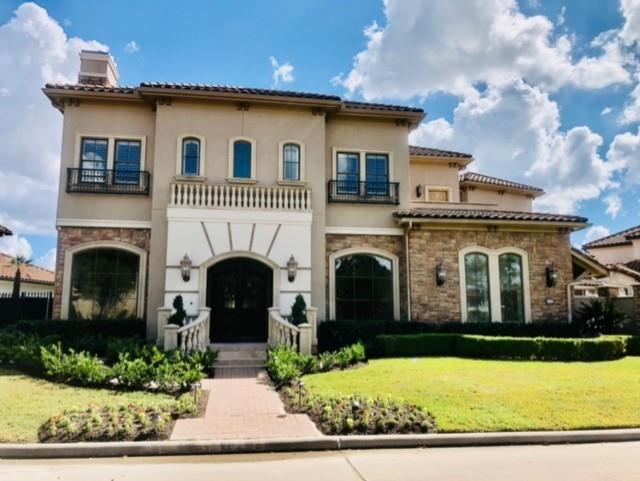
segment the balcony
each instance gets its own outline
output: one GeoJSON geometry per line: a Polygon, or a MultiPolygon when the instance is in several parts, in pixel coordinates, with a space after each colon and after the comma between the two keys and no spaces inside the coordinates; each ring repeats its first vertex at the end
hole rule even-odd
{"type": "Polygon", "coordinates": [[[399,204],[399,182],[346,181],[330,180],[328,183],[328,201],[339,203],[359,203],[382,204],[399,204]]]}
{"type": "Polygon", "coordinates": [[[117,194],[139,195],[149,195],[149,184],[150,174],[146,171],[133,171],[93,169],[67,168],[67,182],[66,193],[73,193],[117,194]]]}
{"type": "Polygon", "coordinates": [[[190,207],[216,209],[239,209],[305,211],[311,211],[311,189],[297,187],[220,184],[213,185],[197,183],[180,182],[170,184],[170,196],[169,207],[190,207]]]}

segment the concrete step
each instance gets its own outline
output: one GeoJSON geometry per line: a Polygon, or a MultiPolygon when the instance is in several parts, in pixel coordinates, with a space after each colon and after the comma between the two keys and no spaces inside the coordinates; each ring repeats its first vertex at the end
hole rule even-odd
{"type": "Polygon", "coordinates": [[[230,351],[220,350],[218,354],[218,360],[221,361],[223,360],[228,361],[249,359],[253,360],[264,361],[267,359],[267,355],[266,351],[255,350],[239,351],[230,351]]]}
{"type": "Polygon", "coordinates": [[[260,361],[245,359],[246,360],[221,361],[217,361],[215,365],[215,369],[222,368],[241,368],[250,367],[261,368],[265,367],[266,363],[260,361]]]}
{"type": "Polygon", "coordinates": [[[261,368],[265,366],[267,357],[267,343],[212,343],[210,348],[218,351],[218,360],[215,367],[235,368],[245,368],[250,367],[261,368]]]}

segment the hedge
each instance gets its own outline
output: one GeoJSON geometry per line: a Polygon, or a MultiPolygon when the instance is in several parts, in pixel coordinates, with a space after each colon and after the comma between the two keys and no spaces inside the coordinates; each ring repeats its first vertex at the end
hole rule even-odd
{"type": "Polygon", "coordinates": [[[135,318],[129,319],[76,320],[24,320],[18,321],[3,328],[5,331],[15,331],[23,333],[42,337],[49,336],[55,336],[68,339],[73,339],[88,336],[113,337],[132,337],[144,339],[146,327],[144,320],[135,318]]]}
{"type": "Polygon", "coordinates": [[[629,336],[605,336],[583,339],[578,338],[510,337],[481,336],[477,335],[455,334],[424,333],[408,335],[382,335],[375,338],[373,352],[378,357],[447,356],[453,356],[467,358],[529,360],[570,361],[598,361],[618,359],[625,356],[628,348],[637,349],[640,344],[637,338],[629,336]]]}
{"type": "Polygon", "coordinates": [[[434,333],[450,333],[521,337],[547,337],[560,338],[579,337],[576,325],[565,322],[517,324],[503,323],[463,323],[459,322],[429,323],[404,321],[364,320],[356,321],[328,321],[320,323],[318,327],[319,352],[334,351],[359,342],[363,344],[367,352],[371,352],[375,338],[380,335],[434,333]]]}

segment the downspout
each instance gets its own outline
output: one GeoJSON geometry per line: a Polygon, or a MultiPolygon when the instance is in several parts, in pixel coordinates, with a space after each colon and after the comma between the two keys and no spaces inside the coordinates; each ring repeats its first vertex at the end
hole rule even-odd
{"type": "Polygon", "coordinates": [[[413,320],[412,319],[411,312],[411,277],[410,262],[409,239],[409,232],[412,227],[412,221],[409,221],[406,225],[405,231],[404,233],[405,243],[406,277],[407,304],[407,316],[409,321],[413,320]]]}

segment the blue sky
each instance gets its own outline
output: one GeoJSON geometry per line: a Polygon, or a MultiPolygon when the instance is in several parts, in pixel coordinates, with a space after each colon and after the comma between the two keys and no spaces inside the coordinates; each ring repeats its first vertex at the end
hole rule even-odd
{"type": "Polygon", "coordinates": [[[0,221],[19,234],[0,246],[5,251],[28,253],[35,260],[51,267],[55,245],[55,196],[62,117],[49,106],[38,89],[46,80],[75,79],[78,48],[107,46],[119,65],[121,84],[130,85],[152,80],[227,84],[333,93],[358,99],[420,105],[429,112],[426,121],[412,135],[412,142],[473,152],[477,159],[475,170],[542,186],[550,193],[536,209],[587,215],[594,228],[574,235],[574,243],[640,223],[638,212],[640,88],[632,95],[638,84],[638,49],[640,5],[634,0],[536,0],[432,0],[342,1],[220,1],[180,2],[163,0],[152,2],[112,1],[44,1],[33,4],[0,0],[0,141],[12,143],[12,152],[0,158],[0,180],[13,188],[0,195],[0,221]],[[42,137],[34,144],[31,138],[35,130],[42,137]]]}

